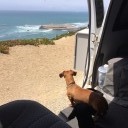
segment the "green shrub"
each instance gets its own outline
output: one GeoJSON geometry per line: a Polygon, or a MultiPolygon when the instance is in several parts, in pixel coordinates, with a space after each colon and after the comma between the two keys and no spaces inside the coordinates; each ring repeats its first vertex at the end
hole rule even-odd
{"type": "Polygon", "coordinates": [[[46,38],[42,38],[44,39],[37,39],[39,44],[39,45],[43,44],[46,45],[50,45],[48,44],[53,45],[55,44],[54,41],[46,38]]]}
{"type": "Polygon", "coordinates": [[[36,46],[43,45],[54,45],[54,43],[55,45],[54,40],[57,40],[63,37],[71,36],[75,34],[75,32],[69,32],[59,35],[52,39],[44,38],[30,39],[20,39],[14,40],[0,41],[0,53],[9,54],[9,47],[12,47],[18,45],[32,45],[36,46]]]}
{"type": "Polygon", "coordinates": [[[9,54],[9,47],[5,45],[0,45],[0,53],[7,54],[9,54]]]}
{"type": "Polygon", "coordinates": [[[21,39],[17,40],[14,40],[0,41],[0,53],[9,54],[9,47],[12,47],[18,45],[32,45],[36,46],[43,45],[53,45],[56,43],[52,42],[54,41],[46,38],[41,38],[43,39],[23,39],[19,40],[21,39]]]}
{"type": "Polygon", "coordinates": [[[58,35],[54,38],[51,39],[53,40],[57,40],[63,37],[71,36],[75,34],[77,32],[68,32],[60,35],[58,35]]]}

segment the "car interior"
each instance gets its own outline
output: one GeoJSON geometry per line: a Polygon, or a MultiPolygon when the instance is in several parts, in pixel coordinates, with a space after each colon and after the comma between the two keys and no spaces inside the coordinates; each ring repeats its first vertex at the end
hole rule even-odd
{"type": "MultiPolygon", "coordinates": [[[[101,118],[95,121],[95,127],[98,128],[128,128],[128,121],[127,123],[128,115],[128,77],[127,79],[128,73],[128,1],[126,0],[111,0],[107,15],[106,14],[106,19],[104,23],[103,30],[101,34],[101,38],[99,43],[99,47],[97,53],[94,64],[92,76],[92,88],[95,88],[102,92],[109,103],[109,108],[107,113],[104,118],[101,118]],[[98,86],[98,67],[105,64],[108,64],[108,74],[106,74],[104,89],[100,89],[98,86]],[[110,88],[114,89],[112,93],[110,88]],[[109,99],[111,98],[108,98],[112,96],[112,100],[109,99]],[[110,96],[107,97],[106,95],[110,96]]],[[[66,108],[65,110],[61,111],[59,115],[57,116],[50,112],[47,108],[43,107],[43,110],[39,110],[44,112],[45,114],[41,115],[38,113],[41,118],[42,119],[38,120],[39,117],[37,115],[34,119],[34,113],[32,118],[30,119],[35,120],[37,120],[37,122],[32,124],[30,128],[35,128],[37,124],[37,128],[43,128],[41,127],[48,128],[68,128],[72,127],[74,128],[78,128],[77,120],[75,119],[68,120],[68,118],[67,118],[72,110],[71,108],[66,108]],[[43,122],[42,124],[40,123],[43,122]]],[[[14,127],[22,128],[22,124],[20,127],[18,123],[25,124],[17,121],[19,120],[16,120],[13,124],[13,125],[8,126],[8,128],[13,127],[14,127]]],[[[28,106],[26,110],[26,111],[30,111],[28,106]]],[[[24,114],[24,110],[19,110],[22,111],[24,114]]],[[[20,105],[16,107],[20,108],[20,105]]],[[[8,110],[11,110],[10,106],[8,110]]],[[[83,126],[79,127],[79,128],[83,128],[83,126]]],[[[7,106],[3,106],[3,108],[8,106],[6,105],[7,106]]],[[[13,114],[13,110],[11,113],[13,114]]]]}

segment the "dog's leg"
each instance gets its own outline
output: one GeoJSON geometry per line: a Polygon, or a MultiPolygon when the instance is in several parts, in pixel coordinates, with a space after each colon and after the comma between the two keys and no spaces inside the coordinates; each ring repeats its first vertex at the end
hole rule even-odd
{"type": "Polygon", "coordinates": [[[68,97],[71,103],[70,107],[71,106],[72,108],[75,104],[74,99],[69,95],[68,97]]]}

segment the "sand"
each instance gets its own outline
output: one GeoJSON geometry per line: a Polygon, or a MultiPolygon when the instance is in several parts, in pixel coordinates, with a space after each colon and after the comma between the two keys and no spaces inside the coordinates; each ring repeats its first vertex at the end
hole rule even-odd
{"type": "MultiPolygon", "coordinates": [[[[38,47],[28,45],[26,46],[19,46],[11,47],[10,49],[10,53],[9,55],[1,54],[0,52],[0,103],[1,105],[8,102],[15,100],[23,100],[21,99],[29,100],[33,100],[38,102],[45,106],[57,115],[60,111],[69,106],[70,103],[66,95],[66,86],[64,78],[59,78],[59,73],[60,73],[64,70],[73,69],[74,61],[74,59],[75,35],[70,37],[64,37],[56,41],[55,40],[55,45],[41,45],[38,47]]],[[[77,84],[81,86],[82,84],[83,77],[83,73],[82,71],[78,71],[77,75],[75,78],[77,84]]]]}

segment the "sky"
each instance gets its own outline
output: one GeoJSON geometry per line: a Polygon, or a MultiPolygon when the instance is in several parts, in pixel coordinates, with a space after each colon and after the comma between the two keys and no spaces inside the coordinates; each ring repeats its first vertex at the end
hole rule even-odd
{"type": "MultiPolygon", "coordinates": [[[[87,11],[88,9],[87,4],[87,0],[0,0],[0,10],[40,10],[45,11],[43,10],[48,11],[77,11],[75,12],[83,11],[87,11]]],[[[105,0],[106,2],[110,0],[105,0]]]]}
{"type": "Polygon", "coordinates": [[[0,10],[42,10],[57,11],[57,10],[64,11],[86,11],[87,9],[87,4],[86,0],[0,0],[0,10]]]}

